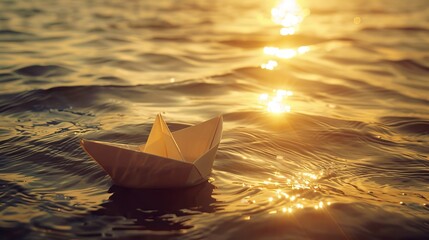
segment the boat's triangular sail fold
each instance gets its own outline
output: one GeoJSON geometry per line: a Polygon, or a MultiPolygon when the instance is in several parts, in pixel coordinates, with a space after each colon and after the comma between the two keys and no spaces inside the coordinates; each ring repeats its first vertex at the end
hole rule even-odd
{"type": "Polygon", "coordinates": [[[184,161],[181,151],[178,146],[173,136],[164,120],[160,114],[158,114],[152,128],[148,139],[146,144],[140,148],[143,152],[163,157],[184,161]]]}
{"type": "Polygon", "coordinates": [[[205,122],[183,129],[172,133],[173,136],[186,161],[193,162],[195,161],[211,148],[217,145],[220,141],[222,129],[222,116],[218,116],[205,122]]]}

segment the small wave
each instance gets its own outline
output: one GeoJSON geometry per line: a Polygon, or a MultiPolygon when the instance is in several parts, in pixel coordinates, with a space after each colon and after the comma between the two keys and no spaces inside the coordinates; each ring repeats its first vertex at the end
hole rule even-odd
{"type": "Polygon", "coordinates": [[[9,73],[2,73],[4,74],[0,74],[0,82],[2,83],[6,83],[13,82],[20,79],[20,78],[13,74],[9,73]]]}
{"type": "Polygon", "coordinates": [[[365,27],[360,30],[362,31],[366,31],[370,32],[375,31],[389,31],[408,32],[429,32],[429,29],[424,27],[413,26],[395,27],[391,26],[387,26],[387,27],[380,28],[374,27],[365,27]]]}
{"type": "MultiPolygon", "coordinates": [[[[424,64],[412,59],[403,59],[399,60],[384,60],[383,62],[396,68],[402,71],[405,71],[414,74],[422,75],[426,75],[429,74],[429,66],[424,65],[424,64]]],[[[422,78],[425,79],[427,78],[422,78]]]]}
{"type": "Polygon", "coordinates": [[[179,26],[176,24],[172,23],[168,21],[157,18],[147,18],[149,19],[144,19],[137,22],[129,22],[128,25],[131,29],[140,29],[144,28],[160,30],[165,29],[171,29],[176,28],[179,26]]]}
{"type": "Polygon", "coordinates": [[[291,47],[296,47],[306,45],[311,45],[324,42],[326,40],[313,35],[313,36],[306,35],[300,34],[295,35],[286,36],[279,38],[274,39],[270,38],[271,39],[259,38],[251,38],[236,36],[231,40],[223,40],[219,42],[231,46],[247,49],[252,48],[260,48],[268,46],[282,46],[286,45],[290,48],[291,47]]]}
{"type": "Polygon", "coordinates": [[[177,84],[173,84],[159,85],[161,89],[169,90],[182,93],[185,93],[189,95],[200,96],[207,96],[214,95],[225,94],[229,92],[243,90],[248,90],[249,86],[246,84],[234,82],[226,83],[211,81],[200,81],[190,80],[188,81],[183,81],[177,84]]]}
{"type": "Polygon", "coordinates": [[[123,69],[131,71],[139,72],[150,71],[158,71],[168,69],[176,69],[176,71],[186,71],[195,65],[192,64],[183,57],[160,54],[154,54],[148,53],[146,54],[141,54],[138,56],[139,60],[134,60],[114,59],[106,57],[95,57],[87,58],[86,61],[88,64],[95,65],[107,65],[111,66],[115,68],[123,69]]]}
{"type": "MultiPolygon", "coordinates": [[[[101,106],[107,102],[99,102],[97,97],[112,95],[122,95],[121,91],[115,91],[115,86],[78,86],[76,87],[56,87],[44,90],[35,90],[13,94],[8,94],[0,96],[0,99],[13,99],[13,102],[0,102],[0,112],[7,113],[16,113],[28,111],[43,111],[51,109],[57,109],[61,110],[68,109],[75,107],[85,108],[90,107],[107,110],[108,109],[117,111],[122,109],[120,105],[111,103],[110,104],[109,108],[105,109],[106,105],[101,106]],[[88,95],[88,91],[92,93],[88,95]]],[[[130,90],[127,94],[130,96],[136,91],[130,90]]],[[[140,98],[143,93],[139,93],[140,98]]]]}
{"type": "Polygon", "coordinates": [[[34,77],[45,76],[45,77],[62,76],[67,75],[73,72],[75,72],[74,71],[68,68],[56,65],[31,65],[15,70],[15,73],[26,76],[34,77]]]}
{"type": "Polygon", "coordinates": [[[170,36],[172,37],[166,36],[155,36],[150,39],[157,42],[164,42],[162,41],[171,42],[190,42],[194,41],[190,38],[183,36],[170,36]]]}
{"type": "Polygon", "coordinates": [[[4,29],[2,30],[0,30],[0,36],[3,35],[13,35],[17,36],[15,35],[24,36],[32,36],[34,35],[29,33],[17,31],[14,30],[4,29]]]}
{"type": "Polygon", "coordinates": [[[148,102],[152,99],[158,102],[172,102],[174,99],[179,100],[180,94],[196,96],[203,96],[225,94],[232,91],[249,90],[249,85],[242,83],[232,82],[227,84],[215,81],[200,81],[191,80],[170,84],[140,85],[135,86],[123,85],[105,85],[101,86],[93,85],[85,86],[55,87],[43,90],[43,89],[27,91],[18,93],[0,95],[0,112],[5,113],[16,113],[28,111],[44,111],[52,109],[64,110],[69,109],[80,109],[83,111],[93,110],[98,111],[105,111],[124,112],[125,107],[119,102],[122,100],[127,101],[131,100],[135,102],[148,102]],[[176,93],[173,95],[164,93],[170,91],[176,93]],[[165,91],[160,95],[158,91],[165,91]]]}
{"type": "Polygon", "coordinates": [[[414,117],[397,117],[388,116],[384,117],[381,117],[380,120],[383,123],[394,129],[403,133],[405,133],[417,135],[429,135],[429,120],[427,119],[420,118],[414,117]]]}
{"type": "Polygon", "coordinates": [[[4,30],[0,30],[0,42],[16,42],[32,40],[33,39],[38,37],[35,34],[31,33],[18,31],[10,29],[2,29],[4,30]]]}
{"type": "Polygon", "coordinates": [[[141,63],[141,64],[150,68],[151,69],[159,69],[170,68],[185,69],[193,66],[190,62],[186,61],[186,59],[182,57],[164,54],[144,53],[137,56],[145,62],[146,63],[141,63]]]}
{"type": "Polygon", "coordinates": [[[97,80],[104,83],[117,84],[123,84],[127,83],[127,81],[121,78],[113,76],[100,76],[102,77],[98,77],[97,80]]]}

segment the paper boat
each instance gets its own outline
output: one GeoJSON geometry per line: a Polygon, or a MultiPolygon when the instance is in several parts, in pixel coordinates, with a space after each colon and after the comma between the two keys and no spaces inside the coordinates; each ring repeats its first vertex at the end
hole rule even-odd
{"type": "Polygon", "coordinates": [[[208,179],[212,169],[215,156],[221,139],[223,119],[219,116],[199,124],[192,126],[173,132],[171,132],[160,114],[158,114],[153,125],[146,144],[140,145],[130,145],[88,140],[81,140],[81,145],[86,152],[108,173],[116,185],[133,188],[170,188],[196,185],[208,179]]]}

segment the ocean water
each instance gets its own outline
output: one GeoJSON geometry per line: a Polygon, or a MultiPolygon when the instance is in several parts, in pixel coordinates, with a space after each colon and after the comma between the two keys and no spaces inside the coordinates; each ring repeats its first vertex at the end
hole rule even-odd
{"type": "Polygon", "coordinates": [[[429,239],[429,2],[425,0],[349,0],[218,1],[192,0],[125,1],[113,0],[76,1],[68,0],[44,0],[32,1],[2,0],[0,4],[0,239],[7,239],[383,239],[429,239]],[[156,113],[162,113],[172,130],[179,129],[222,114],[224,119],[224,132],[211,177],[206,183],[186,189],[128,189],[113,185],[109,176],[78,147],[81,138],[132,144],[145,143],[156,113]]]}

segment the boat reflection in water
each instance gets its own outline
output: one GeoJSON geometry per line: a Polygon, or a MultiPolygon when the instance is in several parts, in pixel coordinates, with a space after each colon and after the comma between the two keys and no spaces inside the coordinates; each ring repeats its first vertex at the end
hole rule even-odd
{"type": "Polygon", "coordinates": [[[214,185],[208,182],[195,186],[186,188],[172,189],[133,189],[116,186],[112,186],[108,191],[112,194],[106,202],[101,204],[101,208],[92,213],[96,215],[119,217],[124,217],[128,219],[134,219],[132,225],[132,229],[148,230],[167,231],[186,229],[192,228],[194,226],[187,224],[184,218],[197,214],[215,212],[219,207],[219,203],[213,196],[214,185]]]}

